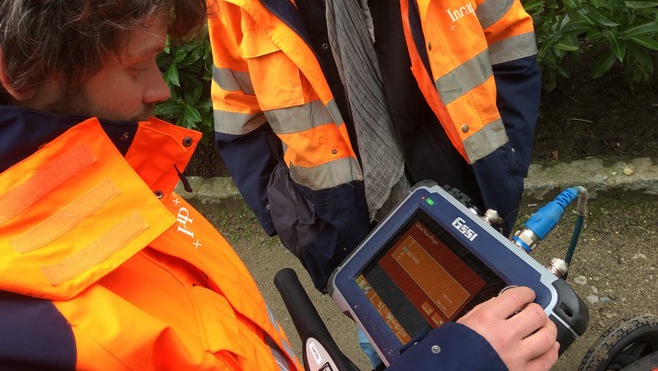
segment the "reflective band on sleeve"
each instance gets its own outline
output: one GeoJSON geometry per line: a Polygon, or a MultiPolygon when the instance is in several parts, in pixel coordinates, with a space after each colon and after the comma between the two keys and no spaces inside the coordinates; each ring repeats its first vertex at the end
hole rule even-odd
{"type": "Polygon", "coordinates": [[[251,95],[255,95],[253,85],[249,73],[245,72],[237,72],[227,68],[218,68],[213,65],[213,79],[221,89],[228,91],[241,91],[245,94],[251,95]]]}
{"type": "Polygon", "coordinates": [[[435,85],[444,104],[448,104],[454,101],[476,87],[482,84],[492,75],[492,71],[487,50],[470,59],[452,71],[436,80],[435,85]]]}
{"type": "Polygon", "coordinates": [[[97,240],[78,252],[55,264],[40,268],[42,272],[52,285],[57,285],[76,277],[85,271],[104,261],[114,254],[147,229],[149,225],[143,217],[136,210],[127,217],[109,230],[97,240]]]}
{"type": "Polygon", "coordinates": [[[90,149],[84,146],[79,146],[65,153],[49,162],[35,173],[32,177],[0,196],[0,224],[4,223],[22,211],[26,209],[53,190],[91,164],[97,161],[90,149]]]}
{"type": "Polygon", "coordinates": [[[489,50],[491,64],[493,65],[531,56],[537,54],[537,46],[534,32],[529,32],[502,40],[494,44],[490,45],[489,50]]]}
{"type": "Polygon", "coordinates": [[[512,6],[515,0],[487,0],[478,6],[476,10],[476,14],[478,18],[483,29],[488,28],[502,18],[509,10],[512,6]]]}
{"type": "Polygon", "coordinates": [[[340,126],[343,122],[344,121],[340,112],[340,110],[336,102],[332,99],[327,105],[326,107],[333,118],[333,122],[338,126],[340,126]]]}
{"type": "Polygon", "coordinates": [[[485,125],[480,131],[470,137],[463,143],[468,156],[469,161],[472,163],[490,154],[497,148],[508,142],[508,139],[502,119],[499,119],[485,125]]]}
{"type": "Polygon", "coordinates": [[[283,335],[279,324],[275,317],[270,308],[266,305],[268,315],[270,322],[281,337],[283,347],[285,351],[291,359],[296,360],[296,355],[293,350],[287,339],[283,335]]]}
{"type": "Polygon", "coordinates": [[[267,119],[262,112],[252,113],[241,113],[231,112],[215,109],[214,112],[214,128],[216,132],[235,135],[241,135],[246,134],[260,127],[263,123],[267,122],[267,119]]]}
{"type": "MultiPolygon", "coordinates": [[[[330,113],[330,111],[319,99],[302,105],[286,108],[277,109],[265,111],[266,116],[273,130],[278,134],[286,134],[298,132],[334,122],[334,118],[330,113]]],[[[333,101],[330,104],[336,105],[333,101]]]]}
{"type": "Polygon", "coordinates": [[[291,370],[288,360],[281,352],[275,342],[268,335],[267,339],[268,347],[269,345],[273,357],[275,361],[278,366],[280,371],[287,371],[291,370]]]}
{"type": "Polygon", "coordinates": [[[332,188],[342,184],[349,183],[356,180],[362,180],[363,178],[359,165],[353,157],[345,157],[311,168],[296,166],[290,163],[290,174],[292,179],[297,183],[315,190],[332,188]]]}
{"type": "Polygon", "coordinates": [[[74,228],[121,193],[115,184],[110,180],[106,180],[84,195],[50,217],[40,224],[25,233],[21,236],[8,242],[18,253],[27,253],[38,249],[46,245],[74,228]]]}

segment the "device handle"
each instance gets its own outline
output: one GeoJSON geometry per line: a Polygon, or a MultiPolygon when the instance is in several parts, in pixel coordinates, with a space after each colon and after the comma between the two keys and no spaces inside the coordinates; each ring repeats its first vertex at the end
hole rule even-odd
{"type": "Polygon", "coordinates": [[[356,371],[360,370],[340,350],[300,282],[295,271],[289,268],[284,268],[275,274],[274,283],[280,294],[303,344],[303,354],[305,371],[356,371]]]}

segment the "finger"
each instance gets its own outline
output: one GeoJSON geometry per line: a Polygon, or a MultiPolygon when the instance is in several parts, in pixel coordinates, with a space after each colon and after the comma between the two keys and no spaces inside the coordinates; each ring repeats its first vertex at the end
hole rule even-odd
{"type": "Polygon", "coordinates": [[[526,366],[525,371],[548,371],[554,366],[557,361],[559,354],[559,347],[560,347],[558,342],[554,342],[552,346],[548,351],[541,355],[529,361],[526,366]]]}
{"type": "Polygon", "coordinates": [[[508,318],[520,310],[535,299],[535,293],[529,287],[517,287],[503,291],[499,296],[492,300],[496,302],[491,304],[492,310],[498,318],[508,318]]]}
{"type": "Polygon", "coordinates": [[[458,319],[457,321],[458,323],[462,323],[463,321],[468,319],[472,314],[477,312],[486,302],[484,302],[477,305],[470,310],[465,314],[458,319]]]}
{"type": "Polygon", "coordinates": [[[552,321],[548,320],[539,330],[533,333],[522,340],[522,349],[528,359],[535,359],[551,349],[556,341],[557,335],[557,329],[555,325],[552,321]]]}
{"type": "Polygon", "coordinates": [[[514,336],[521,338],[525,338],[536,332],[538,330],[547,325],[547,323],[552,323],[548,318],[541,306],[535,303],[531,303],[527,305],[520,311],[508,319],[508,327],[514,336]]]}

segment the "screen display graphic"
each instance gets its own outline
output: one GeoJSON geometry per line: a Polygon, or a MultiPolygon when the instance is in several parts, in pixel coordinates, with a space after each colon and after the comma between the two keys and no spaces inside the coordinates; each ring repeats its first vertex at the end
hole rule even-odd
{"type": "Polygon", "coordinates": [[[438,327],[447,321],[452,321],[458,318],[467,310],[496,294],[504,287],[505,283],[452,236],[433,221],[420,209],[413,218],[401,230],[392,241],[355,279],[362,291],[402,344],[406,344],[425,329],[438,327]]]}

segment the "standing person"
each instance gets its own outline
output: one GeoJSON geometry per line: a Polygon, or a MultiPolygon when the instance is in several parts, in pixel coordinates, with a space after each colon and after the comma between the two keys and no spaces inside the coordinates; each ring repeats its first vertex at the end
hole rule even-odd
{"type": "Polygon", "coordinates": [[[378,220],[408,192],[409,185],[427,179],[459,189],[468,195],[481,210],[495,209],[504,220],[502,232],[508,236],[515,221],[530,158],[540,94],[540,80],[532,20],[518,0],[463,1],[431,0],[362,1],[276,0],[219,0],[220,16],[208,19],[214,60],[212,92],[217,147],[238,188],[268,234],[278,234],[283,244],[298,256],[319,291],[325,291],[329,274],[369,232],[372,222],[378,220]]]}

